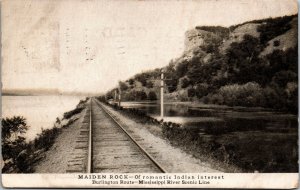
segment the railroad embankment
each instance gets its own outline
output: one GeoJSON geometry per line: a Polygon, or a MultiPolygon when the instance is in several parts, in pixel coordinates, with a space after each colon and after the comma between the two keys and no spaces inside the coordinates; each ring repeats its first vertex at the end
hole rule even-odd
{"type": "Polygon", "coordinates": [[[79,113],[69,118],[77,119],[75,121],[66,127],[62,128],[54,143],[48,151],[44,152],[43,158],[39,162],[35,164],[34,168],[34,172],[37,173],[64,173],[67,169],[67,162],[70,158],[72,152],[75,146],[75,141],[74,136],[76,136],[79,132],[79,128],[82,121],[83,120],[84,110],[79,113]]]}

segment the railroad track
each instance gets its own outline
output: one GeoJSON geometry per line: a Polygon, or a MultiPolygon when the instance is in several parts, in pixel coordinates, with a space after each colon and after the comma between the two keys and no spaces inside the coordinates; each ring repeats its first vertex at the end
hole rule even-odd
{"type": "Polygon", "coordinates": [[[76,140],[76,146],[71,158],[68,162],[68,167],[67,172],[106,173],[165,173],[166,171],[155,159],[140,142],[141,137],[136,136],[125,129],[124,124],[98,101],[92,98],[91,98],[80,129],[80,134],[76,140]]]}

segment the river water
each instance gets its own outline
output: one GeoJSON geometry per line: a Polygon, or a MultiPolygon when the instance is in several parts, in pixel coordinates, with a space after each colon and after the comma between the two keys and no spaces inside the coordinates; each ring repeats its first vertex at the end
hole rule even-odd
{"type": "MultiPolygon", "coordinates": [[[[225,125],[229,127],[240,128],[246,128],[251,127],[256,129],[263,125],[264,128],[297,128],[298,124],[296,115],[276,112],[260,108],[231,107],[226,106],[212,105],[203,104],[199,103],[195,104],[189,103],[166,103],[164,106],[164,121],[170,121],[182,124],[187,127],[201,127],[204,122],[204,124],[211,123],[222,125],[227,124],[225,125]]],[[[155,102],[125,102],[121,105],[126,108],[136,108],[142,110],[151,116],[155,118],[160,119],[160,105],[155,102]]]]}
{"type": "Polygon", "coordinates": [[[61,118],[63,115],[63,113],[74,109],[81,99],[85,98],[81,96],[2,96],[2,117],[22,116],[26,118],[28,126],[30,126],[25,136],[27,140],[31,140],[39,133],[40,133],[42,128],[47,129],[52,128],[55,122],[57,117],[61,118]]]}

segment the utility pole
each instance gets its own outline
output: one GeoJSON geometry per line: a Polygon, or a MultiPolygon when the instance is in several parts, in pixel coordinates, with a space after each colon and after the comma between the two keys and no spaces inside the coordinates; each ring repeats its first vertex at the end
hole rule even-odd
{"type": "Polygon", "coordinates": [[[164,72],[165,71],[161,70],[161,85],[160,89],[161,87],[160,91],[161,93],[160,92],[161,97],[160,98],[161,102],[160,100],[161,106],[160,105],[161,110],[160,108],[161,115],[161,119],[163,119],[164,115],[164,93],[163,95],[164,91],[164,72]]]}
{"type": "Polygon", "coordinates": [[[116,103],[117,99],[117,90],[113,91],[115,92],[114,95],[114,105],[116,103]]]}
{"type": "Polygon", "coordinates": [[[121,104],[121,90],[119,86],[118,93],[119,91],[118,96],[118,105],[120,108],[121,104]]]}

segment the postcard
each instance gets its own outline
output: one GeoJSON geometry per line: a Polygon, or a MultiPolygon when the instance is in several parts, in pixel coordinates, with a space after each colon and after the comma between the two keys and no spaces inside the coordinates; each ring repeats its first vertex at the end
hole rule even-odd
{"type": "Polygon", "coordinates": [[[3,0],[1,4],[1,19],[2,61],[1,70],[2,92],[1,148],[2,186],[6,188],[252,188],[287,189],[298,188],[298,2],[294,0],[145,0],[3,0]]]}

